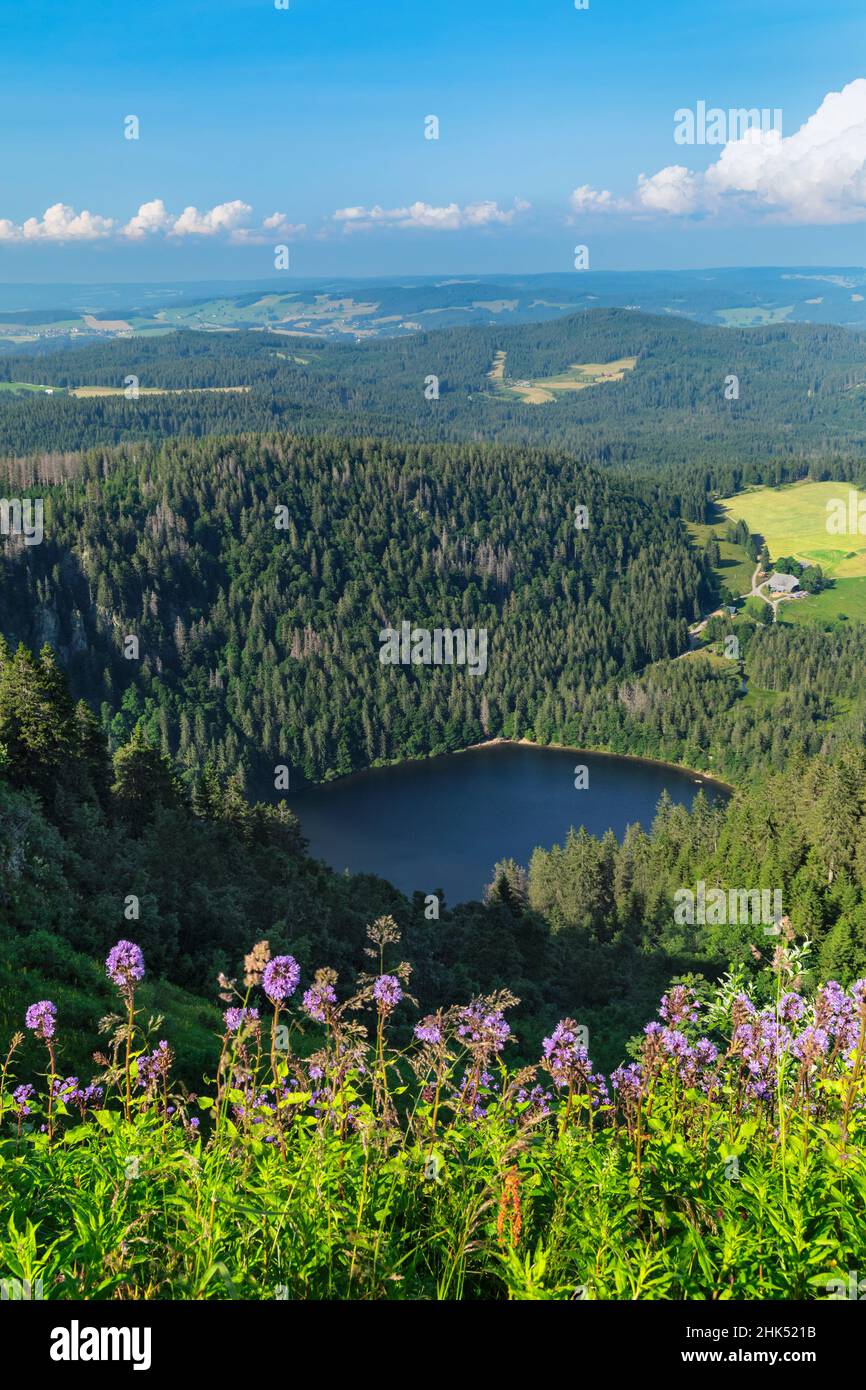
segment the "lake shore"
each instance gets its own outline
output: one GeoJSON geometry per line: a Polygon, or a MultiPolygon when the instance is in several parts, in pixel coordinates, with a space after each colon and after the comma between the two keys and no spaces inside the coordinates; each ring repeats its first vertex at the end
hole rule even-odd
{"type": "Polygon", "coordinates": [[[732,795],[738,789],[721,778],[686,765],[663,759],[596,748],[579,747],[554,742],[543,744],[527,739],[511,739],[500,736],[495,736],[458,749],[452,749],[411,757],[377,760],[363,768],[318,782],[294,788],[295,793],[318,787],[329,787],[337,784],[350,782],[373,771],[423,764],[438,759],[454,758],[463,754],[500,746],[528,747],[539,750],[566,751],[578,754],[632,762],[652,767],[664,767],[732,795]]]}
{"type": "Polygon", "coordinates": [[[594,748],[583,748],[555,743],[541,744],[529,739],[509,739],[501,736],[497,736],[469,745],[465,749],[454,750],[454,755],[485,749],[500,745],[524,746],[543,750],[547,748],[554,750],[636,762],[652,766],[669,768],[678,772],[688,774],[697,781],[719,788],[731,795],[736,791],[735,786],[726,782],[720,778],[685,765],[662,759],[627,753],[622,753],[594,748]]]}
{"type": "Polygon", "coordinates": [[[698,794],[721,806],[729,800],[728,788],[714,779],[660,760],[497,738],[427,758],[413,758],[367,770],[288,796],[313,855],[340,872],[371,874],[388,881],[408,897],[417,891],[442,892],[449,903],[477,901],[490,877],[491,867],[506,858],[527,865],[536,849],[564,844],[570,831],[581,827],[598,840],[611,831],[620,841],[630,825],[652,826],[660,799],[666,791],[675,805],[690,807],[698,794]],[[575,763],[589,767],[591,791],[574,778],[575,763]]]}

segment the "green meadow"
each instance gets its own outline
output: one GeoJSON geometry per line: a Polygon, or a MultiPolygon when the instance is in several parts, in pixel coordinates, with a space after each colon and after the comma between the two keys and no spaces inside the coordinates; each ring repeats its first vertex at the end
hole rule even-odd
{"type": "Polygon", "coordinates": [[[715,570],[722,584],[728,587],[733,594],[744,594],[749,592],[755,566],[745,549],[741,546],[722,539],[725,526],[725,521],[713,524],[686,523],[689,533],[698,547],[702,549],[711,535],[715,535],[719,546],[721,560],[715,570]]]}
{"type": "Polygon", "coordinates": [[[494,363],[487,377],[496,383],[496,389],[501,393],[517,397],[525,404],[546,404],[555,400],[555,393],[579,391],[598,384],[621,381],[626,373],[633,370],[637,361],[637,357],[625,357],[604,363],[571,364],[565,371],[550,377],[528,380],[511,380],[505,376],[506,354],[500,351],[495,354],[494,363]]]}
{"type": "Polygon", "coordinates": [[[44,393],[49,390],[56,394],[66,394],[65,389],[61,387],[48,387],[44,385],[22,382],[14,382],[0,381],[0,392],[9,394],[32,393],[44,393]]]}
{"type": "Polygon", "coordinates": [[[795,624],[831,624],[846,619],[855,622],[866,622],[866,578],[841,578],[834,581],[833,587],[802,601],[781,603],[777,614],[779,621],[795,624]]]}
{"type": "Polygon", "coordinates": [[[839,578],[866,577],[866,536],[835,536],[827,531],[827,503],[835,499],[847,500],[852,484],[832,481],[798,483],[783,487],[754,489],[720,500],[719,505],[732,520],[744,519],[752,532],[765,540],[772,558],[791,555],[802,561],[820,565],[826,574],[839,578]]]}

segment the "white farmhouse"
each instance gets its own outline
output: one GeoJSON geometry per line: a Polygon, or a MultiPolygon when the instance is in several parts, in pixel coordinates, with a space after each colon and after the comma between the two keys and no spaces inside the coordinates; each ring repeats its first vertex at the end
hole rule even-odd
{"type": "Polygon", "coordinates": [[[791,593],[798,588],[799,582],[795,576],[784,573],[775,572],[770,576],[769,583],[770,592],[783,593],[791,593]]]}

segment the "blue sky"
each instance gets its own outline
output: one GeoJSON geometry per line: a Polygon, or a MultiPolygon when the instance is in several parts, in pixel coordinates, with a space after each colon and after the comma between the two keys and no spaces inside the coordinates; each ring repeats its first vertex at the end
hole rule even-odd
{"type": "Polygon", "coordinates": [[[270,277],[276,243],[290,246],[290,271],[302,276],[568,270],[576,243],[588,245],[593,270],[747,264],[862,264],[866,193],[866,15],[862,0],[731,0],[714,7],[697,0],[592,0],[584,12],[567,0],[294,0],[285,11],[269,0],[150,0],[145,4],[0,0],[0,118],[3,154],[0,184],[0,281],[270,277]],[[674,112],[706,106],[782,109],[782,141],[754,150],[674,143],[674,112]],[[427,115],[440,118],[439,140],[423,139],[427,115]],[[123,138],[127,115],[140,118],[140,139],[123,138]],[[817,111],[814,134],[796,134],[817,111]]]}

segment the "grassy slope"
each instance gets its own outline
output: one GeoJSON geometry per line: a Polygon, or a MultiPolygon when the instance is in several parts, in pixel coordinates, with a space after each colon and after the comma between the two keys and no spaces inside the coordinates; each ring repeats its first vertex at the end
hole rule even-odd
{"type": "Polygon", "coordinates": [[[753,489],[720,501],[720,505],[735,519],[744,519],[752,532],[765,538],[771,557],[792,555],[804,562],[809,561],[818,564],[831,576],[854,578],[866,577],[866,536],[833,536],[827,532],[827,503],[832,499],[847,499],[852,485],[843,482],[825,481],[798,483],[783,487],[753,489]]]}
{"type": "Polygon", "coordinates": [[[745,594],[750,590],[754,564],[743,547],[722,539],[725,523],[701,524],[688,522],[686,527],[700,549],[703,548],[708,538],[714,534],[718,542],[721,555],[721,562],[716,571],[721,583],[725,585],[735,594],[745,594]]]}

